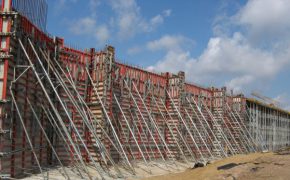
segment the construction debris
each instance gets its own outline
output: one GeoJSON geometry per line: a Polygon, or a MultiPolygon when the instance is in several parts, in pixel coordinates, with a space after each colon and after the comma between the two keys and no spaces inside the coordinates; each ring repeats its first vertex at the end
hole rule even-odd
{"type": "Polygon", "coordinates": [[[1,32],[0,95],[0,179],[19,178],[29,176],[30,180],[34,176],[46,179],[111,179],[131,177],[140,177],[140,174],[154,174],[155,170],[170,172],[190,167],[194,164],[198,166],[235,155],[277,150],[290,144],[290,113],[274,106],[270,106],[259,101],[239,95],[228,94],[226,88],[206,88],[186,83],[184,71],[174,74],[168,72],[158,74],[115,61],[115,49],[109,45],[102,51],[97,52],[93,49],[83,51],[71,48],[64,43],[64,39],[48,35],[45,29],[47,5],[44,0],[25,1],[30,5],[24,7],[21,0],[2,0],[1,32]],[[39,8],[36,14],[28,14],[39,8]],[[36,22],[34,17],[41,18],[36,22]]]}

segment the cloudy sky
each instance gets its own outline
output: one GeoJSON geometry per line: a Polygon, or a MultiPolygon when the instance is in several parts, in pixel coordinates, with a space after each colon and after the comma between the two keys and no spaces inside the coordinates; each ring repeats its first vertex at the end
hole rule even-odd
{"type": "Polygon", "coordinates": [[[161,72],[168,71],[172,72],[185,71],[187,81],[208,86],[226,86],[236,92],[243,92],[248,95],[254,90],[281,102],[284,107],[290,109],[290,19],[290,0],[242,0],[238,1],[226,0],[108,0],[49,0],[48,23],[47,29],[52,34],[65,38],[66,43],[74,47],[103,49],[107,43],[116,47],[117,57],[120,61],[140,66],[153,71],[161,72]]]}

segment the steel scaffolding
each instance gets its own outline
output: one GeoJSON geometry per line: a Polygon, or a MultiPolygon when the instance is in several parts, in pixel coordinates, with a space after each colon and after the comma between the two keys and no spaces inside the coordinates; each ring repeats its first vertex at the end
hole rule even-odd
{"type": "Polygon", "coordinates": [[[2,0],[1,22],[0,83],[0,179],[7,178],[18,178],[39,173],[39,178],[48,179],[54,168],[63,179],[75,179],[79,178],[88,179],[113,179],[136,175],[140,169],[148,174],[152,173],[151,169],[158,168],[168,171],[179,168],[179,162],[192,166],[196,163],[206,164],[211,161],[239,154],[244,154],[265,151],[274,151],[290,144],[290,113],[284,110],[241,95],[228,94],[226,88],[204,88],[194,84],[186,83],[184,71],[174,74],[167,72],[159,74],[119,62],[115,60],[115,49],[111,46],[107,46],[102,52],[91,49],[83,51],[71,48],[65,45],[64,39],[48,36],[45,30],[46,18],[46,5],[44,1],[21,1],[2,0]]]}

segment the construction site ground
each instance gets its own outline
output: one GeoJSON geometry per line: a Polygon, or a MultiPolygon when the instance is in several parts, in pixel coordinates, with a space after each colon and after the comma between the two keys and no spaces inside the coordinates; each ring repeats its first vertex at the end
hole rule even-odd
{"type": "MultiPolygon", "coordinates": [[[[168,162],[165,164],[162,162],[151,162],[146,165],[140,161],[134,163],[135,175],[127,172],[121,164],[118,165],[124,177],[118,177],[112,168],[110,172],[115,175],[111,177],[106,176],[105,179],[148,180],[286,180],[290,179],[290,147],[274,152],[255,153],[244,155],[237,155],[221,160],[217,160],[206,165],[205,167],[189,168],[190,166],[194,166],[194,164],[187,164],[176,161],[177,162],[168,162]]],[[[65,178],[59,173],[61,168],[57,168],[54,170],[49,170],[47,176],[51,179],[64,180],[65,178]]],[[[75,179],[81,179],[73,169],[74,168],[67,167],[68,174],[75,179]]],[[[42,174],[35,174],[24,179],[34,180],[42,178],[42,174]]],[[[100,177],[97,173],[93,173],[96,170],[89,168],[92,171],[93,179],[99,179],[100,177]]],[[[87,177],[83,178],[87,180],[87,177]]]]}
{"type": "Polygon", "coordinates": [[[245,155],[239,155],[216,161],[204,167],[196,168],[187,168],[184,172],[174,173],[163,175],[146,178],[141,180],[200,180],[210,180],[214,179],[223,180],[280,180],[286,180],[290,179],[290,148],[285,148],[287,149],[282,149],[276,152],[262,153],[257,153],[245,155]]]}

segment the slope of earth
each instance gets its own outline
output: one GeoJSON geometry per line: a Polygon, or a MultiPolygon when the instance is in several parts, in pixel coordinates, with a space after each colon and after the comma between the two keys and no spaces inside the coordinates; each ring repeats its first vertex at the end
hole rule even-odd
{"type": "Polygon", "coordinates": [[[178,173],[165,175],[146,178],[146,180],[195,180],[210,180],[214,179],[219,180],[268,180],[286,180],[290,179],[290,148],[285,148],[273,153],[257,153],[245,155],[239,155],[231,157],[226,159],[220,160],[201,168],[192,169],[188,169],[182,173],[178,173]]]}

